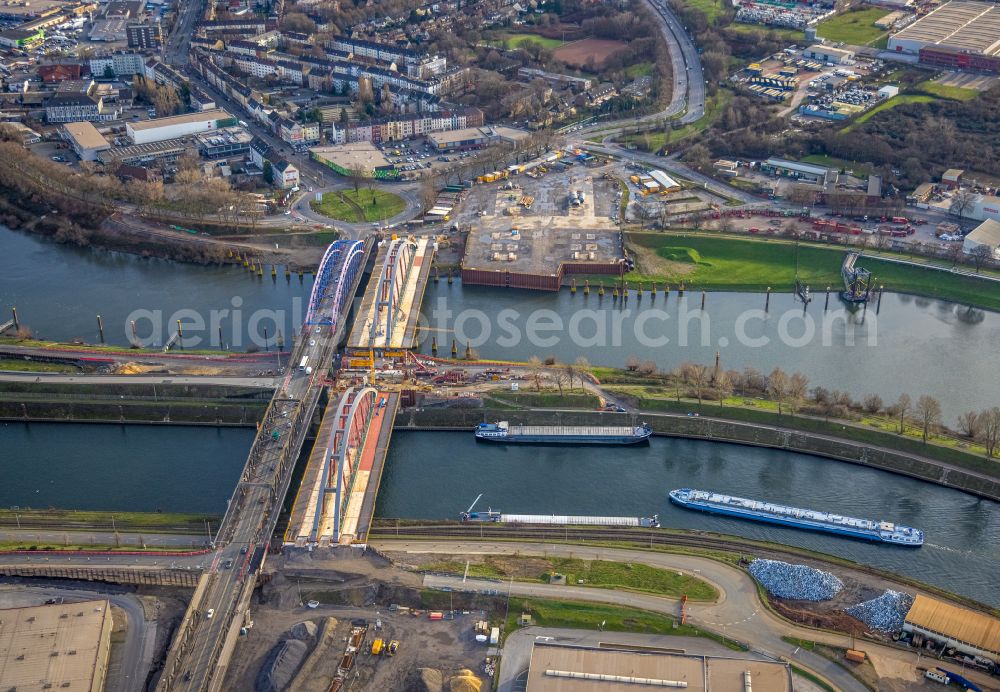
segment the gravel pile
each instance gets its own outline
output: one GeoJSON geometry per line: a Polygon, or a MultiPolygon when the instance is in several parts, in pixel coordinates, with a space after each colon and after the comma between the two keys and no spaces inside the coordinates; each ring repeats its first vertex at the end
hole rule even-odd
{"type": "Polygon", "coordinates": [[[905,616],[912,605],[914,597],[906,593],[887,590],[880,596],[871,600],[863,602],[845,609],[846,613],[861,621],[874,630],[885,632],[895,632],[901,630],[903,625],[905,616]]]}
{"type": "Polygon", "coordinates": [[[777,597],[798,600],[819,601],[832,599],[843,587],[843,583],[833,574],[806,566],[765,559],[755,559],[749,567],[749,572],[768,592],[777,597]]]}

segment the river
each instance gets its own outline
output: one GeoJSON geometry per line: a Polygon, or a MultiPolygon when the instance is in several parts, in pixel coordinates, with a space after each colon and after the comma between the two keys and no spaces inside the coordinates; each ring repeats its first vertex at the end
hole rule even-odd
{"type": "Polygon", "coordinates": [[[20,322],[40,338],[64,341],[78,339],[90,343],[100,342],[96,315],[101,314],[107,344],[130,345],[132,320],[136,320],[136,334],[145,346],[160,347],[176,330],[176,319],[182,319],[187,348],[218,348],[220,326],[225,347],[241,351],[252,345],[262,348],[265,329],[272,349],[277,329],[286,337],[301,325],[313,279],[307,275],[301,283],[297,275],[259,278],[239,266],[202,266],[155,259],[145,259],[130,254],[69,246],[0,226],[0,254],[8,258],[0,277],[0,323],[10,319],[11,309],[16,306],[20,322]]]}
{"type": "Polygon", "coordinates": [[[194,512],[224,514],[229,497],[238,479],[254,436],[254,429],[187,426],[110,425],[62,423],[0,423],[0,506],[40,508],[52,507],[89,510],[194,512]]]}
{"type": "Polygon", "coordinates": [[[460,354],[468,343],[484,358],[520,360],[551,355],[567,364],[583,356],[593,365],[624,366],[629,358],[654,361],[659,368],[669,370],[687,360],[712,365],[718,351],[722,368],[740,370],[749,365],[766,373],[777,367],[807,375],[811,385],[846,391],[856,399],[875,392],[889,404],[905,391],[914,398],[927,393],[940,400],[948,424],[966,410],[980,410],[1000,403],[996,388],[1000,362],[1000,314],[936,300],[886,292],[876,315],[876,305],[851,312],[832,294],[828,311],[824,311],[825,295],[817,294],[807,310],[790,294],[772,294],[766,313],[764,294],[714,291],[705,296],[705,312],[701,312],[701,292],[652,296],[648,290],[640,300],[633,290],[625,309],[609,295],[555,293],[448,284],[443,281],[429,283],[423,305],[422,353],[431,353],[431,337],[438,339],[438,355],[449,357],[452,339],[457,337],[460,354]]]}
{"type": "Polygon", "coordinates": [[[377,516],[419,519],[455,519],[482,492],[479,507],[515,513],[642,516],[659,514],[662,526],[709,530],[817,550],[899,573],[1000,608],[1000,504],[891,473],[795,453],[711,442],[655,437],[649,446],[622,448],[487,445],[475,442],[471,433],[396,431],[387,459],[376,510],[377,516]],[[699,488],[869,518],[882,518],[925,530],[927,543],[919,549],[896,547],[709,515],[672,506],[667,499],[668,490],[681,487],[699,488]]]}

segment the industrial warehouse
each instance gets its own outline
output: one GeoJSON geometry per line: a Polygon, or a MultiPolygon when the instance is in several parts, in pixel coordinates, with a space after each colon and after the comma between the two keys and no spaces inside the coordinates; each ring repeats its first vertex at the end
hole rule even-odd
{"type": "Polygon", "coordinates": [[[943,5],[889,38],[888,49],[896,52],[919,55],[921,63],[946,68],[968,69],[991,72],[1000,72],[1000,6],[989,3],[954,0],[943,5]]]}
{"type": "Polygon", "coordinates": [[[527,678],[527,689],[533,692],[572,692],[599,689],[603,692],[627,692],[631,690],[651,688],[678,688],[706,692],[742,692],[753,689],[779,692],[792,690],[792,673],[789,664],[767,661],[694,655],[644,647],[638,651],[584,647],[536,642],[533,646],[527,678]]]}
{"type": "Polygon", "coordinates": [[[110,652],[113,622],[108,600],[94,600],[75,603],[46,605],[0,610],[0,672],[5,690],[71,689],[98,692],[104,689],[110,652]]]}

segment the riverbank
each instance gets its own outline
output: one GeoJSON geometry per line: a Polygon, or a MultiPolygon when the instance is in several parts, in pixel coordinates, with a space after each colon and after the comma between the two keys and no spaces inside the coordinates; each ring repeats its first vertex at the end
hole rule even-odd
{"type": "MultiPolygon", "coordinates": [[[[995,501],[1000,501],[1000,479],[906,451],[880,446],[867,442],[837,437],[830,432],[822,432],[714,417],[640,410],[635,413],[652,426],[656,435],[749,445],[802,453],[874,468],[918,479],[995,501]]],[[[471,431],[479,422],[508,419],[514,423],[537,425],[605,425],[613,422],[627,426],[632,420],[632,415],[578,410],[552,410],[432,409],[403,409],[397,414],[395,430],[454,430],[471,431]]],[[[725,416],[729,410],[721,410],[718,415],[725,416]]]]}
{"type": "MultiPolygon", "coordinates": [[[[764,292],[770,289],[782,292],[793,291],[796,278],[810,286],[817,296],[829,286],[836,292],[843,288],[840,270],[845,252],[852,248],[838,248],[780,239],[752,240],[736,237],[683,232],[633,232],[626,234],[626,245],[636,258],[636,269],[624,276],[632,287],[654,283],[668,284],[675,288],[683,283],[687,291],[711,290],[764,292]]],[[[866,249],[859,265],[871,271],[875,282],[890,291],[938,298],[991,310],[1000,310],[1000,281],[992,281],[973,274],[955,273],[948,267],[913,261],[908,255],[866,249]]]]}

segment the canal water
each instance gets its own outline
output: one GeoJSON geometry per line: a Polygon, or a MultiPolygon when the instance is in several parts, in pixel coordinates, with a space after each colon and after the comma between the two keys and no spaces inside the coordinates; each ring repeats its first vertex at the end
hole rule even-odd
{"type": "Polygon", "coordinates": [[[470,343],[482,358],[521,360],[550,355],[567,364],[583,356],[592,364],[623,367],[630,358],[653,362],[666,371],[686,361],[712,365],[718,351],[723,369],[755,368],[766,373],[777,367],[807,375],[811,385],[846,391],[856,399],[875,392],[889,404],[905,391],[914,398],[927,393],[940,400],[948,424],[966,410],[979,410],[999,404],[996,374],[1000,369],[1000,314],[932,299],[886,293],[877,314],[874,306],[852,312],[832,294],[828,311],[824,311],[825,295],[816,294],[807,309],[790,294],[772,294],[766,311],[763,293],[708,292],[701,312],[702,292],[645,294],[640,300],[633,290],[626,306],[609,296],[571,294],[568,288],[556,293],[469,286],[443,281],[429,283],[422,308],[421,352],[431,354],[432,336],[437,339],[439,356],[450,357],[452,340],[457,338],[460,355],[470,343]]]}
{"type": "Polygon", "coordinates": [[[143,259],[135,255],[68,246],[0,226],[0,255],[6,259],[0,277],[0,323],[10,319],[12,306],[17,308],[20,321],[39,338],[67,341],[77,339],[90,343],[100,343],[96,315],[102,315],[106,343],[126,346],[130,343],[132,319],[136,321],[136,333],[146,346],[160,347],[176,330],[176,319],[183,319],[185,338],[200,337],[200,343],[186,342],[188,348],[218,348],[220,326],[225,347],[243,351],[252,345],[263,346],[263,330],[267,330],[272,349],[277,329],[286,338],[301,326],[313,279],[307,274],[301,283],[297,275],[259,278],[238,266],[201,266],[154,259],[143,259]]]}
{"type": "Polygon", "coordinates": [[[1000,504],[960,492],[885,472],[794,453],[719,443],[655,437],[649,446],[626,448],[478,445],[470,432],[395,432],[378,496],[377,517],[420,519],[455,519],[482,492],[479,507],[515,513],[645,516],[658,514],[663,526],[714,531],[812,549],[888,570],[1000,607],[1000,504]],[[874,519],[884,519],[924,529],[927,543],[919,549],[896,547],[709,515],[675,507],[668,502],[669,489],[692,487],[874,519]]]}
{"type": "Polygon", "coordinates": [[[61,508],[91,510],[225,513],[227,501],[238,479],[254,436],[253,428],[223,428],[188,426],[162,426],[53,423],[0,423],[0,507],[61,508]]]}

